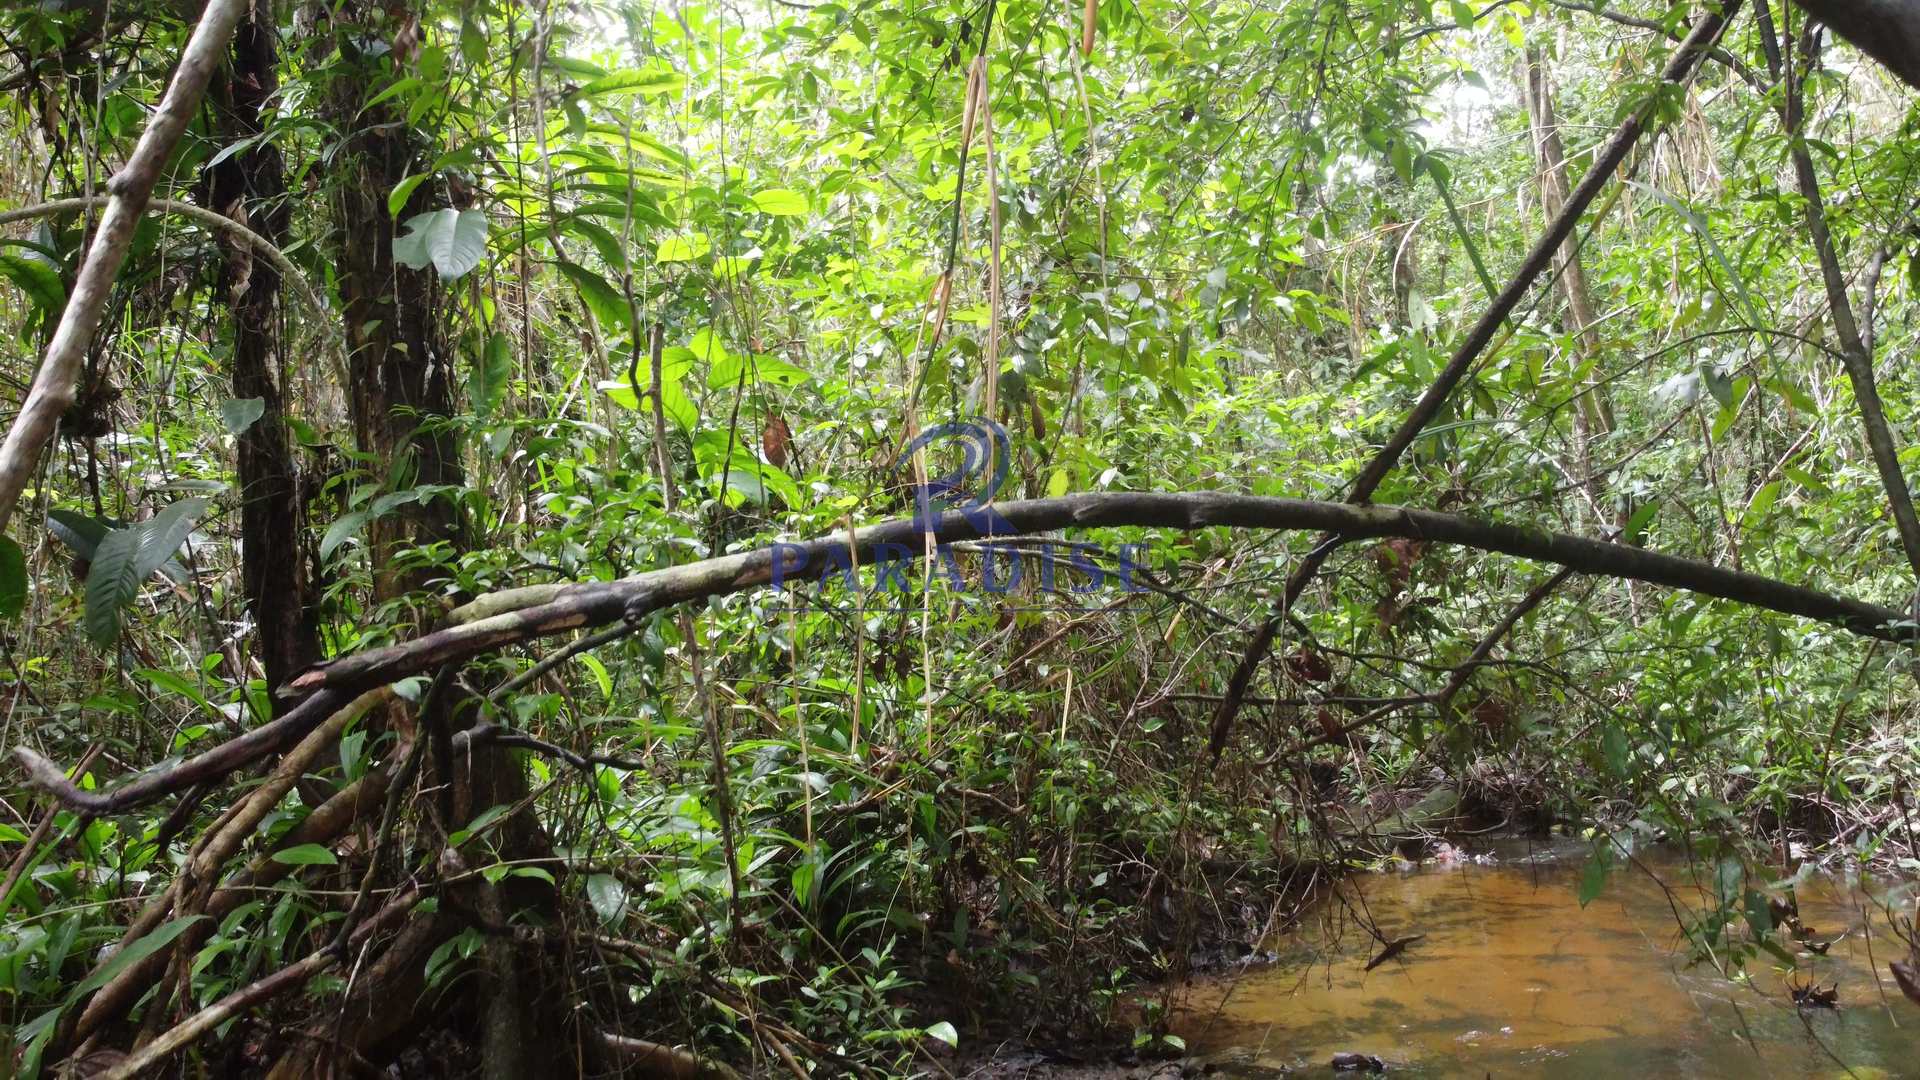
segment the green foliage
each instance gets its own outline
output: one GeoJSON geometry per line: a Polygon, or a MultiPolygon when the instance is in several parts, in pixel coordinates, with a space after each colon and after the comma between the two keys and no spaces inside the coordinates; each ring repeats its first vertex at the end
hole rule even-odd
{"type": "MultiPolygon", "coordinates": [[[[609,580],[911,512],[898,455],[910,429],[987,413],[1009,432],[1007,499],[1096,491],[1226,490],[1336,500],[1405,416],[1546,224],[1515,68],[1530,43],[1547,64],[1573,183],[1605,130],[1646,103],[1670,42],[1569,7],[1459,3],[1099,4],[1094,52],[1081,54],[1079,12],[1041,3],[528,8],[479,0],[389,17],[380,4],[330,5],[331,20],[269,10],[281,60],[257,130],[222,131],[220,108],[203,109],[155,195],[200,203],[216,171],[278,161],[290,193],[245,207],[332,307],[326,326],[281,288],[269,389],[236,381],[241,299],[270,275],[191,222],[153,214],[141,226],[60,442],[0,546],[0,611],[15,647],[16,726],[61,761],[105,743],[101,776],[207,747],[277,713],[258,648],[280,607],[249,598],[247,511],[285,479],[300,506],[296,545],[315,660],[415,639],[473,598],[524,585],[609,580]],[[340,236],[392,244],[392,280],[350,282],[340,236]],[[424,331],[373,355],[394,297],[427,309],[424,331]],[[962,168],[963,88],[977,55],[990,90],[962,168]],[[283,473],[244,473],[240,456],[285,444],[283,473]]],[[[1515,625],[1445,711],[1431,696],[1545,571],[1464,551],[1345,545],[1298,603],[1221,763],[1193,778],[1214,699],[1312,537],[1075,529],[1074,541],[1148,544],[1167,592],[991,595],[915,565],[903,594],[760,590],[644,621],[512,690],[497,690],[563,645],[462,659],[454,731],[492,723],[602,762],[515,751],[530,794],[464,821],[442,819],[438,784],[403,802],[386,872],[433,882],[445,844],[560,956],[596,958],[573,1015],[745,1059],[736,995],[849,1060],[907,1074],[1009,1006],[1171,1050],[1163,1015],[1127,1011],[1133,986],[1183,961],[1189,930],[1165,912],[1261,908],[1295,863],[1336,861],[1343,813],[1445,776],[1485,811],[1595,831],[1578,897],[1592,902],[1635,844],[1663,835],[1695,841],[1714,889],[1687,930],[1703,953],[1757,958],[1759,859],[1781,842],[1840,863],[1914,868],[1897,799],[1919,779],[1907,659],[1827,630],[1649,586],[1571,579],[1515,625]],[[1339,744],[1296,748],[1377,697],[1412,700],[1339,744]],[[554,842],[538,857],[514,847],[522,814],[554,842]],[[596,935],[665,952],[610,953],[596,935]]],[[[1831,312],[1771,102],[1718,62],[1653,110],[1659,128],[1576,233],[1593,323],[1580,326],[1559,280],[1536,287],[1375,499],[1588,534],[1904,607],[1913,590],[1835,353],[1831,312]]],[[[1913,429],[1913,121],[1906,98],[1851,56],[1809,77],[1807,112],[1831,230],[1897,432],[1913,429]]],[[[159,891],[239,786],[187,807],[160,851],[169,805],[87,824],[63,814],[7,904],[0,991],[25,1040],[44,1036],[137,901],[159,891]]],[[[125,159],[185,41],[178,11],[136,4],[102,34],[79,4],[0,14],[10,64],[36,60],[5,120],[31,161],[7,199],[69,196],[125,159]]],[[[324,796],[397,763],[407,735],[383,716],[356,723],[234,855],[286,874],[222,918],[165,1010],[206,1002],[327,941],[374,854],[363,841],[288,842],[324,796]]],[[[93,220],[66,213],[0,254],[9,384],[25,387],[93,220]]],[[[506,935],[461,924],[429,953],[427,980],[450,994],[506,935]]],[[[319,982],[286,1015],[329,1009],[345,983],[319,982]]],[[[1744,66],[1763,68],[1750,22],[1723,43],[1744,66]]],[[[1683,8],[1640,2],[1620,10],[1681,31],[1683,8]]],[[[960,550],[954,568],[978,582],[981,554],[960,550]]],[[[821,1076],[847,1067],[801,1046],[821,1076]]]]}

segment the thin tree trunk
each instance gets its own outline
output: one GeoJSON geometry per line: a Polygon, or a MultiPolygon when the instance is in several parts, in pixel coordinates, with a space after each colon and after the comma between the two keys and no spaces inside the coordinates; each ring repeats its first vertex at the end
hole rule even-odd
{"type": "MultiPolygon", "coordinates": [[[[262,400],[263,413],[237,437],[237,472],[240,479],[243,588],[258,634],[258,650],[270,694],[321,656],[303,539],[306,517],[286,428],[280,352],[280,273],[242,241],[233,240],[223,290],[233,317],[233,397],[262,400]]],[[[289,217],[284,167],[278,147],[262,142],[213,166],[207,177],[209,206],[247,225],[278,248],[285,245],[289,217]]],[[[216,113],[222,139],[229,144],[261,133],[261,109],[277,88],[277,48],[273,23],[254,9],[234,33],[232,70],[218,88],[216,113]]]]}
{"type": "Polygon", "coordinates": [[[1844,367],[1853,390],[1870,453],[1878,472],[1903,550],[1915,575],[1920,580],[1920,525],[1877,387],[1872,358],[1854,316],[1843,271],[1829,231],[1817,174],[1804,137],[1804,113],[1799,76],[1789,58],[1783,56],[1768,0],[1762,0],[1757,9],[1761,40],[1771,74],[1787,90],[1782,115],[1809,233],[1818,260],[1844,367]]]}
{"type": "MultiPolygon", "coordinates": [[[[1520,70],[1520,84],[1528,115],[1536,168],[1535,179],[1545,217],[1549,223],[1563,210],[1570,190],[1566,155],[1555,106],[1551,75],[1539,44],[1528,44],[1520,70]]],[[[1577,243],[1571,236],[1555,252],[1554,269],[1567,310],[1566,327],[1580,344],[1572,369],[1578,370],[1598,352],[1597,320],[1577,243]]],[[[1591,386],[1583,386],[1576,401],[1577,454],[1584,473],[1592,475],[1589,441],[1610,432],[1613,422],[1610,405],[1603,392],[1591,386]]]]}

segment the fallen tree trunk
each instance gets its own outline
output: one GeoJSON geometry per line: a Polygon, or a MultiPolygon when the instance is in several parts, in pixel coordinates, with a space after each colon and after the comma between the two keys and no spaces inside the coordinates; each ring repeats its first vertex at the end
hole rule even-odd
{"type": "MultiPolygon", "coordinates": [[[[312,668],[289,684],[293,693],[310,695],[278,719],[189,759],[150,770],[108,791],[82,791],[53,763],[23,745],[14,749],[35,782],[75,807],[100,814],[126,810],[202,781],[212,780],[291,745],[361,692],[501,648],[561,633],[641,618],[688,601],[742,592],[780,579],[791,584],[841,574],[851,561],[870,567],[883,546],[916,551],[923,538],[918,521],[901,519],[846,533],[706,560],[615,581],[521,588],[468,605],[490,614],[396,645],[352,655],[312,668]]],[[[1913,620],[1892,608],[1686,558],[1598,540],[1446,513],[1397,507],[1201,492],[1197,493],[1091,493],[997,504],[990,522],[977,512],[949,511],[933,521],[938,542],[1025,537],[1073,527],[1232,528],[1319,531],[1347,542],[1396,536],[1455,545],[1562,566],[1580,573],[1646,582],[1827,623],[1866,637],[1903,644],[1920,637],[1913,620]]]]}

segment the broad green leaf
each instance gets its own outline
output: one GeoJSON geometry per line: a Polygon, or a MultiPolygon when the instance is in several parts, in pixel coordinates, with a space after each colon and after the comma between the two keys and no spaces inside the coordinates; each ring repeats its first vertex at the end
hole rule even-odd
{"type": "MultiPolygon", "coordinates": [[[[681,387],[695,360],[694,352],[683,346],[669,346],[663,350],[661,363],[662,395],[662,410],[665,417],[683,431],[691,432],[697,420],[697,408],[681,387]]],[[[644,361],[632,372],[639,381],[639,389],[630,386],[625,378],[601,381],[595,385],[615,403],[624,408],[650,413],[652,407],[645,391],[652,379],[648,365],[644,361]]]]}
{"type": "Polygon", "coordinates": [[[696,406],[683,390],[679,380],[664,383],[661,395],[662,410],[665,417],[684,432],[691,432],[698,421],[698,411],[696,406]]]}
{"type": "Polygon", "coordinates": [[[469,380],[469,402],[475,413],[483,417],[490,416],[504,394],[512,373],[512,355],[510,339],[502,332],[496,332],[490,335],[482,352],[473,362],[469,380]]]}
{"type": "Polygon", "coordinates": [[[404,222],[407,233],[393,241],[393,256],[404,265],[417,270],[432,265],[443,280],[455,280],[474,269],[485,257],[488,234],[486,214],[478,210],[459,211],[449,208],[416,215],[404,222]]]}
{"type": "Polygon", "coordinates": [[[634,93],[646,96],[654,96],[677,92],[685,86],[685,78],[679,73],[662,69],[644,70],[624,69],[592,80],[580,88],[580,96],[589,97],[620,93],[634,93]]]}
{"type": "Polygon", "coordinates": [[[240,139],[224,147],[199,167],[203,173],[213,170],[218,165],[236,155],[245,151],[259,142],[262,136],[256,135],[240,139]]]}
{"type": "Polygon", "coordinates": [[[387,203],[390,217],[397,218],[416,188],[423,182],[429,179],[429,174],[414,174],[405,178],[395,185],[388,196],[387,203]]]}
{"type": "Polygon", "coordinates": [[[604,700],[612,701],[614,691],[611,674],[603,663],[591,654],[583,653],[579,658],[582,666],[588,669],[601,693],[604,700]]]}
{"type": "Polygon", "coordinates": [[[315,842],[293,846],[273,852],[271,857],[274,861],[289,865],[338,865],[338,857],[328,848],[315,842]]]}
{"type": "Polygon", "coordinates": [[[690,361],[720,364],[732,356],[719,335],[708,329],[704,329],[694,334],[686,347],[690,361]]]}
{"type": "Polygon", "coordinates": [[[100,543],[94,554],[86,584],[84,621],[90,639],[101,648],[110,648],[117,639],[121,628],[121,612],[133,600],[141,581],[138,571],[143,533],[138,525],[111,531],[100,543]]]}
{"type": "Polygon", "coordinates": [[[223,422],[229,434],[238,435],[246,431],[265,414],[265,398],[254,397],[243,399],[229,398],[222,402],[221,411],[223,422]]]}
{"type": "Polygon", "coordinates": [[[210,702],[193,682],[176,672],[159,669],[139,669],[135,674],[161,689],[186,698],[211,714],[219,715],[218,709],[210,702]]]}
{"type": "Polygon", "coordinates": [[[1779,480],[1769,482],[1756,491],[1742,517],[1742,528],[1750,528],[1765,517],[1766,513],[1772,508],[1781,493],[1782,486],[1779,480]]]}
{"type": "Polygon", "coordinates": [[[751,199],[760,211],[774,216],[805,216],[809,211],[808,201],[804,195],[794,190],[782,188],[774,188],[755,192],[751,199]]]}
{"type": "Polygon", "coordinates": [[[631,330],[631,310],[623,294],[597,273],[572,262],[563,261],[557,264],[564,275],[574,283],[583,302],[599,323],[612,330],[631,330]]]}
{"type": "Polygon", "coordinates": [[[1660,505],[1659,500],[1650,500],[1636,509],[1630,517],[1623,531],[1624,542],[1630,545],[1638,545],[1644,537],[1648,527],[1657,515],[1660,505]]]}
{"type": "Polygon", "coordinates": [[[711,250],[711,242],[706,233],[694,232],[681,236],[674,236],[664,239],[659,243],[656,253],[656,260],[663,263],[670,262],[699,260],[711,250]]]}
{"type": "Polygon", "coordinates": [[[596,383],[596,388],[604,392],[613,403],[625,409],[638,410],[640,406],[640,397],[644,389],[638,391],[625,378],[616,380],[603,380],[596,383]]]}
{"type": "Polygon", "coordinates": [[[611,925],[619,921],[626,911],[628,902],[627,889],[619,879],[609,874],[593,874],[588,877],[586,887],[590,903],[604,925],[611,925]]]}
{"type": "Polygon", "coordinates": [[[326,559],[342,544],[357,534],[362,527],[369,521],[372,515],[366,511],[356,511],[340,517],[331,524],[323,536],[319,549],[319,555],[322,560],[326,559]]]}
{"type": "Polygon", "coordinates": [[[1816,414],[1820,411],[1817,403],[1807,391],[1794,383],[1785,379],[1768,379],[1765,385],[1779,393],[1794,407],[1810,414],[1816,414]]]}
{"type": "Polygon", "coordinates": [[[958,1047],[959,1038],[956,1028],[951,1022],[941,1021],[925,1028],[925,1034],[951,1047],[958,1047]]]}
{"type": "Polygon", "coordinates": [[[729,356],[711,366],[707,385],[716,389],[732,388],[743,380],[749,385],[761,383],[783,386],[793,386],[807,381],[810,377],[806,371],[790,363],[771,356],[759,355],[753,357],[729,356]]]}
{"type": "Polygon", "coordinates": [[[48,512],[48,527],[54,537],[82,558],[91,562],[100,543],[116,526],[112,523],[64,509],[53,509],[48,512]]]}
{"type": "Polygon", "coordinates": [[[148,521],[136,527],[142,530],[139,559],[137,570],[141,581],[150,577],[175,556],[192,531],[194,524],[209,506],[207,500],[196,497],[177,501],[162,509],[148,521]]]}
{"type": "Polygon", "coordinates": [[[164,948],[188,928],[206,916],[194,915],[171,920],[146,935],[118,950],[104,963],[95,968],[89,975],[77,982],[69,992],[68,1002],[76,1002],[87,994],[113,981],[122,972],[134,966],[164,948]]]}
{"type": "Polygon", "coordinates": [[[64,307],[67,294],[59,269],[41,255],[0,253],[0,275],[21,289],[36,308],[44,312],[57,313],[64,307]]]}
{"type": "Polygon", "coordinates": [[[84,621],[91,640],[104,649],[119,637],[122,610],[133,601],[141,583],[174,561],[173,557],[192,530],[194,522],[209,504],[202,498],[182,499],[161,510],[149,521],[112,530],[97,544],[86,584],[84,621]]]}
{"type": "Polygon", "coordinates": [[[803,505],[799,487],[784,471],[774,466],[752,460],[748,448],[736,446],[733,460],[726,473],[724,487],[757,504],[764,505],[770,503],[770,496],[778,496],[789,508],[803,505]]]}
{"type": "Polygon", "coordinates": [[[9,619],[19,616],[24,609],[28,587],[27,569],[25,555],[21,547],[9,537],[0,536],[0,618],[9,619]]]}

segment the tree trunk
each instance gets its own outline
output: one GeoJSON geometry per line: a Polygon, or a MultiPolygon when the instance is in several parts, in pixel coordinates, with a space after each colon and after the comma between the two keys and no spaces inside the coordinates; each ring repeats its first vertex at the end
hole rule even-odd
{"type": "MultiPolygon", "coordinates": [[[[396,263],[392,252],[397,220],[388,212],[388,192],[416,169],[421,149],[417,135],[400,117],[381,107],[362,115],[360,105],[375,73],[368,69],[363,79],[340,78],[335,86],[334,114],[340,130],[353,130],[338,160],[351,176],[338,186],[334,243],[350,353],[348,393],[357,446],[385,470],[386,490],[398,491],[425,484],[461,484],[464,475],[452,433],[430,422],[453,413],[452,375],[438,305],[440,294],[432,270],[413,270],[396,263]]],[[[402,570],[398,556],[405,547],[443,542],[462,547],[462,532],[455,504],[443,495],[373,519],[368,532],[376,602],[392,601],[426,585],[431,574],[422,566],[402,570]]],[[[429,209],[434,185],[420,184],[398,219],[429,209]]],[[[373,60],[352,66],[371,69],[373,60]]]]}
{"type": "MultiPolygon", "coordinates": [[[[1527,45],[1518,80],[1527,111],[1536,168],[1535,178],[1544,216],[1549,223],[1561,212],[1571,188],[1555,105],[1551,76],[1539,44],[1527,45]]],[[[1578,341],[1578,351],[1570,369],[1577,372],[1598,350],[1597,320],[1576,239],[1570,235],[1557,249],[1553,261],[1559,289],[1566,303],[1565,327],[1578,341]]],[[[1584,385],[1575,401],[1576,458],[1587,477],[1593,476],[1589,441],[1610,431],[1613,423],[1610,405],[1602,392],[1584,385]]],[[[1597,483],[1589,481],[1590,495],[1598,500],[1597,483]]]]}
{"type": "MultiPolygon", "coordinates": [[[[389,212],[388,195],[406,177],[424,169],[426,141],[393,104],[364,108],[366,97],[393,78],[387,59],[359,53],[358,41],[402,41],[419,30],[404,10],[347,3],[334,15],[335,77],[328,100],[336,130],[348,133],[334,161],[345,174],[337,185],[333,243],[350,352],[348,399],[358,449],[385,472],[374,477],[387,492],[427,485],[461,486],[465,479],[457,440],[445,420],[456,412],[443,291],[433,269],[413,270],[395,261],[392,242],[408,216],[435,208],[439,185],[420,183],[398,215],[389,212]]],[[[420,830],[427,837],[459,829],[491,806],[518,804],[529,792],[522,761],[514,752],[445,753],[451,725],[471,721],[466,701],[451,682],[419,715],[420,736],[435,739],[436,752],[424,762],[420,792],[435,792],[441,824],[420,830]]],[[[565,1016],[545,1007],[557,1000],[536,961],[526,961],[518,979],[462,980],[471,1011],[433,1013],[433,1024],[457,1024],[479,1034],[484,1059],[507,1062],[525,1076],[536,1059],[552,1067],[573,1057],[555,1052],[565,1016]]],[[[423,1025],[436,995],[389,982],[416,980],[431,949],[460,929],[460,919],[440,919],[436,931],[405,937],[381,963],[393,978],[369,980],[344,1002],[339,1052],[362,1053],[407,1037],[423,1025]]],[[[467,541],[458,503],[443,493],[371,520],[368,531],[374,603],[400,601],[429,587],[437,571],[430,562],[407,557],[408,550],[438,544],[457,554],[467,541]]],[[[503,823],[494,840],[501,857],[517,860],[551,857],[551,848],[530,810],[503,823]]],[[[503,901],[553,910],[552,891],[522,878],[525,888],[501,889],[503,901]]],[[[317,1075],[340,1064],[282,1063],[277,1075],[317,1075]]],[[[417,619],[423,626],[439,619],[438,607],[422,606],[417,619]]],[[[495,970],[510,966],[495,949],[488,956],[495,970]]],[[[424,799],[415,803],[410,821],[430,812],[424,799]]]]}
{"type": "MultiPolygon", "coordinates": [[[[280,272],[243,241],[232,239],[222,285],[233,319],[232,385],[235,399],[260,399],[262,414],[237,437],[237,466],[241,489],[242,573],[245,599],[258,631],[257,649],[270,695],[320,656],[311,585],[303,543],[306,515],[284,421],[283,356],[279,350],[280,272]]],[[[205,180],[209,207],[247,225],[278,247],[285,247],[288,219],[284,165],[278,148],[264,142],[209,168],[205,180]]],[[[238,27],[232,44],[232,71],[216,82],[215,111],[222,141],[229,144],[261,133],[261,108],[277,87],[277,49],[273,24],[255,10],[238,27]]]]}
{"type": "MultiPolygon", "coordinates": [[[[1902,546],[1915,577],[1920,579],[1920,522],[1877,387],[1872,355],[1863,341],[1848,295],[1846,277],[1828,226],[1818,176],[1805,138],[1801,75],[1784,53],[1766,2],[1757,7],[1762,49],[1774,80],[1786,90],[1780,109],[1810,239],[1818,260],[1845,371],[1853,391],[1870,454],[1875,463],[1902,546]]],[[[1810,48],[1816,38],[1811,33],[1803,36],[1803,48],[1810,48]]],[[[1911,607],[1920,611],[1920,591],[1916,591],[1911,607]]]]}

